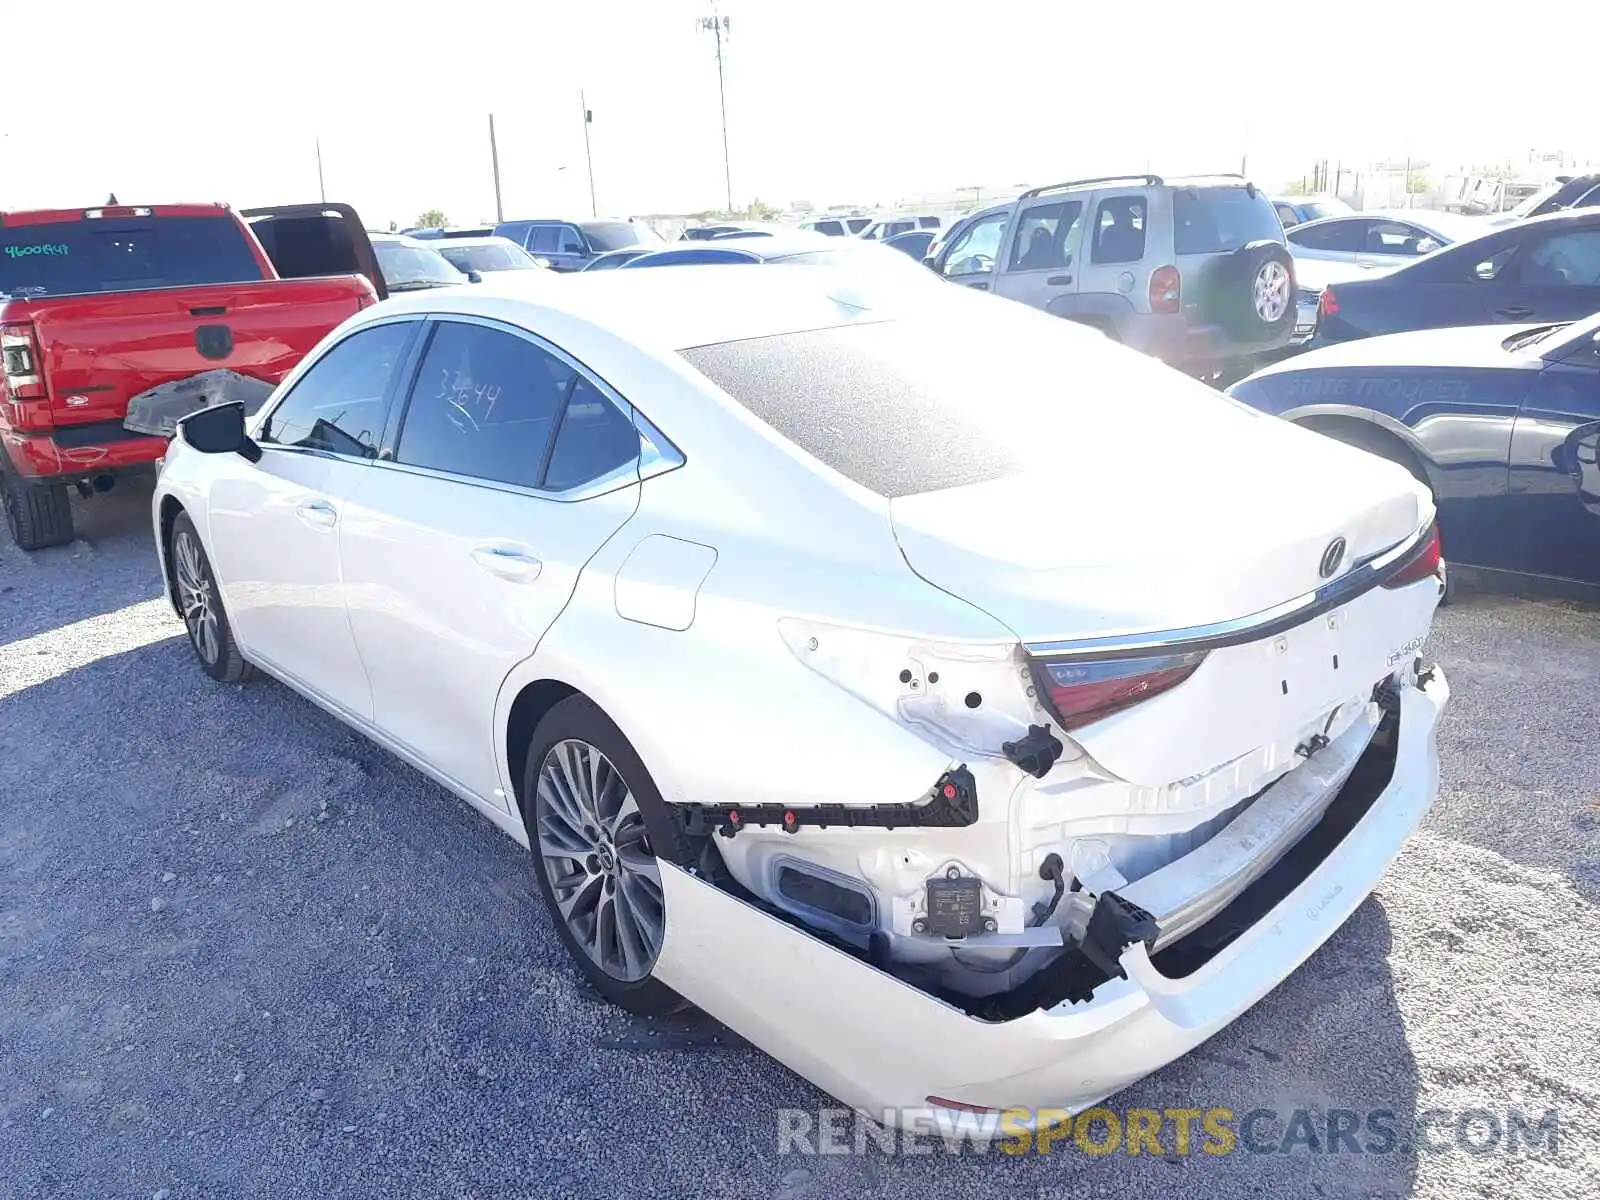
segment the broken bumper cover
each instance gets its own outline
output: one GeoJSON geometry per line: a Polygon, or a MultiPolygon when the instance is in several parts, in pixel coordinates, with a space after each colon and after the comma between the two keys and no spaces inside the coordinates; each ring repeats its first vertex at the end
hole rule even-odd
{"type": "Polygon", "coordinates": [[[193,412],[234,402],[242,403],[247,417],[258,411],[275,389],[276,385],[227,369],[216,369],[158,385],[130,398],[124,425],[129,431],[169,439],[176,435],[177,422],[193,412]]]}
{"type": "Polygon", "coordinates": [[[674,867],[662,864],[668,926],[655,972],[669,986],[820,1087],[877,1120],[902,1109],[908,1121],[927,1110],[930,1096],[993,1109],[1081,1111],[1181,1056],[1232,1022],[1302,964],[1366,898],[1431,805],[1437,790],[1436,724],[1449,695],[1443,674],[1435,671],[1401,693],[1391,772],[1350,826],[1301,880],[1181,979],[1161,972],[1142,941],[1126,948],[1118,961],[1126,977],[1106,980],[1086,1003],[1061,1002],[1003,1022],[978,1019],[674,867]]]}

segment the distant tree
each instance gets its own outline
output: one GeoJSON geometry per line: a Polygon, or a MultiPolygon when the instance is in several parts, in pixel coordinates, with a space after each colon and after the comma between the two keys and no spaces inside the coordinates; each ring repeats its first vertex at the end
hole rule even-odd
{"type": "Polygon", "coordinates": [[[1305,178],[1288,181],[1281,189],[1281,194],[1288,196],[1298,196],[1307,195],[1309,191],[1305,178]]]}
{"type": "Polygon", "coordinates": [[[1414,169],[1407,174],[1406,181],[1406,194],[1411,195],[1425,195],[1432,192],[1433,188],[1432,180],[1425,171],[1414,169]]]}
{"type": "Polygon", "coordinates": [[[436,209],[423,212],[416,220],[416,228],[445,228],[448,224],[447,219],[442,211],[436,209]]]}
{"type": "Polygon", "coordinates": [[[747,219],[764,221],[771,220],[781,215],[782,210],[774,206],[764,203],[758,199],[752,199],[744,214],[747,219]]]}

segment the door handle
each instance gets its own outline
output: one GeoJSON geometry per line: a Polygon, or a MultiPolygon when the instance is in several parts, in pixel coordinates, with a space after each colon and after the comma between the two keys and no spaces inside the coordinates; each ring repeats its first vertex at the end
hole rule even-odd
{"type": "Polygon", "coordinates": [[[475,547],[471,552],[474,560],[481,568],[496,576],[515,582],[530,582],[538,578],[542,571],[542,561],[526,548],[513,545],[488,544],[475,547]]]}
{"type": "Polygon", "coordinates": [[[1046,281],[1048,286],[1063,286],[1070,285],[1074,279],[1069,273],[1068,275],[1059,275],[1048,277],[1046,281]]]}
{"type": "Polygon", "coordinates": [[[1495,310],[1497,315],[1510,319],[1517,320],[1531,318],[1534,310],[1526,306],[1512,305],[1499,308],[1495,310]]]}
{"type": "Polygon", "coordinates": [[[321,528],[331,528],[336,524],[338,515],[336,510],[332,504],[324,500],[317,499],[303,502],[296,507],[296,514],[308,524],[321,528]]]}
{"type": "Polygon", "coordinates": [[[971,285],[975,290],[989,290],[989,284],[985,282],[978,282],[971,285]]]}

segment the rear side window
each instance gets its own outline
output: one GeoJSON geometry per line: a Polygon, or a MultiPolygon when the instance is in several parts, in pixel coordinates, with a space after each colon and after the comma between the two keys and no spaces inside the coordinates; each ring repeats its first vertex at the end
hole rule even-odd
{"type": "Polygon", "coordinates": [[[262,270],[242,230],[232,216],[89,219],[0,228],[0,294],[67,295],[254,281],[262,279],[262,270]]]}
{"type": "Polygon", "coordinates": [[[1020,218],[1017,236],[1013,243],[1009,263],[1010,270],[1031,270],[1064,268],[1072,239],[1072,231],[1082,213],[1082,203],[1078,201],[1063,201],[1025,209],[1020,218]]]}
{"type": "Polygon", "coordinates": [[[311,365],[265,422],[258,439],[267,444],[305,448],[362,458],[376,458],[388,414],[386,398],[391,379],[404,355],[417,322],[399,322],[364,329],[344,339],[311,365]]]}
{"type": "Polygon", "coordinates": [[[414,383],[396,450],[396,461],[459,475],[528,487],[539,487],[556,420],[578,375],[568,364],[529,341],[506,332],[474,324],[446,321],[438,323],[414,383]]]}
{"type": "Polygon", "coordinates": [[[845,233],[842,225],[836,221],[821,221],[813,224],[812,228],[817,232],[830,236],[841,236],[845,233]]]}
{"type": "Polygon", "coordinates": [[[561,240],[561,225],[536,225],[531,228],[526,248],[535,253],[558,253],[561,240]]]}
{"type": "Polygon", "coordinates": [[[1144,257],[1146,242],[1146,201],[1142,195],[1108,197],[1097,205],[1091,261],[1102,264],[1137,262],[1144,257]]]}
{"type": "Polygon", "coordinates": [[[1268,199],[1261,192],[1242,186],[1232,187],[1179,188],[1173,192],[1175,254],[1230,253],[1249,243],[1262,240],[1281,240],[1282,224],[1268,199]]]}
{"type": "Polygon", "coordinates": [[[591,383],[580,376],[572,391],[560,424],[543,485],[546,489],[558,491],[571,489],[601,477],[637,459],[640,441],[630,415],[625,414],[591,383]]]}

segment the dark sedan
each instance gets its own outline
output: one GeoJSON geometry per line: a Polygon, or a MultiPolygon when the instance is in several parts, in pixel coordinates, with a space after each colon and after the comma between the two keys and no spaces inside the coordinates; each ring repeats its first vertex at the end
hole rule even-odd
{"type": "Polygon", "coordinates": [[[1600,311],[1600,210],[1578,209],[1528,219],[1455,244],[1381,276],[1334,284],[1322,291],[1314,347],[1380,334],[1478,324],[1574,320],[1600,311]]]}
{"type": "Polygon", "coordinates": [[[1444,554],[1451,565],[1525,589],[1600,597],[1600,315],[1575,323],[1442,329],[1375,338],[1315,351],[1268,368],[1228,389],[1237,400],[1397,462],[1430,488],[1437,502],[1444,554]]]}

